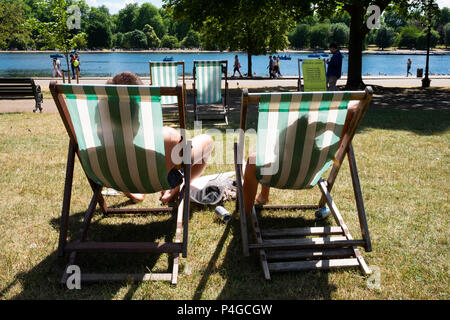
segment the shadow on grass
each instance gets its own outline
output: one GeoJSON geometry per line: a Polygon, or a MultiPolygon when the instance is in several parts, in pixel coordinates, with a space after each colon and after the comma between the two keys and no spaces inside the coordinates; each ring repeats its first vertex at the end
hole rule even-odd
{"type": "MultiPolygon", "coordinates": [[[[242,251],[242,241],[239,220],[233,219],[227,224],[215,250],[211,257],[192,298],[200,300],[207,289],[207,282],[214,273],[219,273],[221,278],[226,279],[226,282],[216,299],[331,299],[331,293],[337,289],[335,285],[329,283],[328,272],[322,271],[271,273],[271,280],[265,280],[259,259],[255,253],[251,253],[250,257],[244,257],[242,251]],[[218,260],[224,250],[225,256],[221,265],[217,266],[218,260]],[[232,237],[231,241],[228,246],[223,247],[228,237],[232,237]]],[[[287,218],[259,217],[258,220],[264,225],[272,227],[288,227],[311,226],[316,225],[315,221],[300,217],[296,218],[287,218]]],[[[325,226],[329,225],[328,220],[319,224],[325,226]]],[[[250,243],[253,238],[250,232],[250,243]]],[[[337,269],[331,272],[342,272],[337,269]]]]}
{"type": "MultiPolygon", "coordinates": [[[[450,90],[443,88],[430,88],[426,89],[418,88],[387,88],[379,86],[371,86],[374,90],[374,95],[368,110],[360,125],[359,130],[370,129],[398,130],[409,131],[419,135],[430,135],[442,133],[449,129],[450,121],[450,90]]],[[[202,124],[204,129],[214,128],[223,129],[236,129],[240,127],[240,114],[242,89],[231,89],[229,93],[229,124],[225,127],[219,123],[205,122],[202,124]]],[[[247,129],[251,128],[256,129],[257,125],[257,105],[253,103],[249,104],[247,123],[247,129]]],[[[189,130],[194,129],[193,119],[192,97],[189,93],[186,106],[187,112],[187,124],[189,130]]],[[[249,92],[267,92],[296,91],[296,87],[270,87],[259,89],[249,89],[249,92]]]]}
{"type": "MultiPolygon", "coordinates": [[[[124,289],[124,283],[128,284],[124,299],[132,299],[140,283],[135,281],[123,282],[82,283],[83,290],[68,290],[65,284],[61,284],[61,278],[68,262],[68,255],[59,258],[55,250],[29,271],[18,274],[10,284],[0,292],[0,296],[4,296],[9,290],[17,284],[21,284],[21,292],[11,299],[82,299],[109,299],[114,298],[116,293],[124,289]]],[[[129,273],[166,272],[171,273],[173,262],[172,256],[167,254],[103,254],[79,253],[74,264],[79,266],[82,272],[91,273],[129,273]],[[156,265],[161,258],[162,263],[156,265]]],[[[89,228],[87,241],[118,241],[131,242],[146,241],[150,242],[159,241],[163,238],[167,242],[172,242],[175,233],[176,219],[176,212],[167,214],[167,219],[143,224],[129,223],[107,224],[101,223],[110,216],[95,219],[89,228]]],[[[85,212],[80,212],[71,215],[69,223],[68,238],[77,240],[85,212]]],[[[54,219],[49,223],[59,231],[60,219],[54,219]]],[[[115,215],[110,218],[126,219],[128,215],[115,215]]],[[[101,211],[96,211],[96,215],[101,215],[101,211]]],[[[121,207],[120,204],[113,207],[121,207]]]]}

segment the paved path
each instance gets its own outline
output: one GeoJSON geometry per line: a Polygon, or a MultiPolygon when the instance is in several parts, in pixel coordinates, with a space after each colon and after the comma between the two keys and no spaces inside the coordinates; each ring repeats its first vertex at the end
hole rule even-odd
{"type": "MultiPolygon", "coordinates": [[[[229,89],[244,88],[273,88],[276,90],[277,87],[297,87],[297,79],[293,77],[287,77],[275,80],[265,79],[258,80],[252,79],[229,79],[229,89]]],[[[380,86],[387,88],[417,88],[421,86],[421,78],[408,77],[372,77],[363,77],[364,82],[369,85],[380,86]]],[[[32,112],[35,106],[34,100],[0,100],[0,113],[11,112],[32,112]]],[[[448,89],[450,94],[450,77],[431,76],[431,87],[444,87],[448,89]]],[[[57,109],[52,98],[44,99],[43,108],[45,113],[57,113],[57,109]]],[[[81,83],[98,84],[102,84],[106,82],[106,78],[86,78],[81,80],[81,83]]],[[[43,91],[48,91],[49,84],[52,79],[37,79],[37,83],[40,84],[43,91]]],[[[192,89],[192,80],[188,79],[186,83],[188,90],[192,89]]],[[[345,85],[346,78],[338,80],[338,85],[345,85]]],[[[145,83],[149,83],[149,78],[143,78],[145,83]]]]}

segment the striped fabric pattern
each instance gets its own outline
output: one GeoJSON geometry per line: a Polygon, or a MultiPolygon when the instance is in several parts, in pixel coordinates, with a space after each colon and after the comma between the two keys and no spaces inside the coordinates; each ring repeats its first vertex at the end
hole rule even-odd
{"type": "Polygon", "coordinates": [[[261,94],[259,109],[257,144],[256,175],[261,184],[282,189],[308,189],[316,185],[322,175],[331,165],[336,154],[347,112],[351,92],[314,92],[310,93],[273,93],[261,94]]]}
{"type": "MultiPolygon", "coordinates": [[[[176,87],[178,83],[178,67],[177,62],[154,62],[150,61],[150,65],[152,78],[152,85],[162,87],[176,87]]],[[[177,104],[178,100],[176,96],[161,96],[161,104],[177,104]]]]}
{"type": "Polygon", "coordinates": [[[82,166],[89,178],[100,185],[125,192],[140,193],[150,193],[170,189],[167,179],[165,160],[164,142],[162,132],[163,123],[162,119],[161,100],[159,87],[106,85],[59,85],[66,101],[79,147],[82,166]]]}
{"type": "Polygon", "coordinates": [[[196,71],[196,84],[197,98],[196,100],[198,104],[202,104],[215,103],[221,102],[222,96],[221,84],[222,80],[222,61],[195,61],[196,71]]]}

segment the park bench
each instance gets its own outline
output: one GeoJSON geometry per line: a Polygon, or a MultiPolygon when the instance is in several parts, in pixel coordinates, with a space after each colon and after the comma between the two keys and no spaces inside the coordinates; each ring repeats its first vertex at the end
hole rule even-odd
{"type": "Polygon", "coordinates": [[[43,97],[40,86],[35,84],[34,80],[31,78],[0,78],[0,99],[35,99],[36,103],[35,108],[33,112],[39,111],[42,112],[42,107],[43,97]]]}

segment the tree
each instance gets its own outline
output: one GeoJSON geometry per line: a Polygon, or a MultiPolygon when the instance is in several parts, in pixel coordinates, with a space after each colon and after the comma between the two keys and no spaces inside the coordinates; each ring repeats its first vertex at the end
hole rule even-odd
{"type": "Polygon", "coordinates": [[[0,0],[0,49],[7,49],[16,48],[22,50],[26,49],[34,44],[30,36],[31,33],[24,27],[25,17],[25,6],[20,1],[8,0],[0,0]]]}
{"type": "Polygon", "coordinates": [[[92,8],[88,15],[86,32],[87,36],[87,43],[90,48],[111,48],[112,44],[112,25],[109,13],[108,14],[101,10],[96,8],[92,8]]]}
{"type": "Polygon", "coordinates": [[[173,49],[179,47],[179,44],[178,39],[174,36],[165,35],[161,40],[161,48],[173,49]]]}
{"type": "Polygon", "coordinates": [[[417,40],[419,36],[420,32],[420,30],[414,26],[407,26],[400,28],[400,32],[396,41],[397,42],[397,46],[400,47],[411,49],[412,48],[416,48],[417,44],[417,40]]]}
{"type": "Polygon", "coordinates": [[[447,23],[444,28],[444,42],[447,48],[450,44],[450,23],[447,23]]]}
{"type": "Polygon", "coordinates": [[[158,9],[150,3],[143,3],[137,11],[136,15],[133,21],[134,29],[139,30],[143,30],[147,24],[153,27],[154,31],[159,39],[167,33],[167,29],[160,14],[158,9]]]}
{"type": "MultiPolygon", "coordinates": [[[[424,31],[420,32],[416,40],[416,48],[419,49],[423,50],[427,49],[427,39],[428,35],[427,31],[424,31]]],[[[434,48],[438,44],[439,38],[439,33],[435,30],[431,30],[430,33],[430,48],[434,48]]]]}
{"type": "Polygon", "coordinates": [[[330,26],[331,25],[322,23],[323,24],[318,24],[312,27],[311,29],[310,40],[310,44],[311,48],[314,48],[325,49],[328,47],[329,43],[330,30],[330,26]]]}
{"type": "Polygon", "coordinates": [[[127,4],[125,8],[121,9],[118,14],[116,19],[117,29],[119,32],[126,33],[134,30],[134,25],[139,8],[137,3],[131,3],[127,4]]]}
{"type": "MultiPolygon", "coordinates": [[[[247,52],[248,62],[248,76],[252,77],[252,56],[285,49],[289,44],[286,34],[294,25],[292,10],[288,10],[284,5],[282,0],[268,0],[264,1],[256,0],[230,0],[222,2],[216,2],[208,0],[167,0],[168,7],[174,10],[174,16],[181,20],[188,19],[198,29],[202,28],[202,42],[208,46],[216,45],[221,49],[228,49],[232,51],[241,50],[247,52]]],[[[304,9],[305,13],[311,11],[309,7],[302,6],[309,1],[305,1],[295,4],[298,9],[304,9]]]]}
{"type": "Polygon", "coordinates": [[[301,49],[305,48],[309,46],[311,30],[311,27],[307,24],[297,24],[297,25],[294,30],[289,33],[288,38],[290,43],[293,48],[297,49],[301,49]]]}
{"type": "Polygon", "coordinates": [[[124,35],[123,43],[123,47],[127,49],[147,49],[148,47],[147,39],[146,34],[142,31],[138,30],[134,30],[126,33],[124,35]]]}
{"type": "Polygon", "coordinates": [[[407,25],[407,23],[406,19],[393,9],[387,9],[383,14],[383,20],[386,25],[396,31],[400,28],[407,25]]]}
{"type": "Polygon", "coordinates": [[[146,26],[145,24],[143,31],[145,34],[147,38],[148,47],[153,49],[161,47],[160,46],[161,42],[154,30],[153,27],[147,24],[146,26]]]}
{"type": "Polygon", "coordinates": [[[29,29],[36,31],[46,44],[47,48],[63,50],[66,59],[69,83],[70,81],[70,68],[68,55],[71,50],[77,47],[77,43],[80,43],[82,39],[86,37],[85,33],[80,33],[79,30],[69,30],[68,24],[69,18],[68,10],[69,2],[66,0],[48,0],[40,2],[40,5],[48,14],[49,22],[42,22],[35,18],[29,19],[26,24],[29,29]]]}
{"type": "Polygon", "coordinates": [[[390,47],[393,45],[395,38],[395,33],[393,29],[389,27],[385,26],[381,26],[376,32],[375,39],[375,43],[378,47],[382,49],[390,47]]]}
{"type": "Polygon", "coordinates": [[[346,24],[341,22],[342,23],[337,23],[331,24],[330,29],[329,42],[331,43],[335,43],[340,46],[347,46],[349,39],[349,28],[346,24]]]}
{"type": "Polygon", "coordinates": [[[181,45],[184,48],[198,48],[200,45],[200,38],[199,34],[195,31],[194,30],[190,30],[187,34],[185,38],[182,40],[181,45]]]}
{"type": "MultiPolygon", "coordinates": [[[[346,87],[349,89],[356,89],[365,86],[362,80],[362,53],[366,36],[370,30],[367,24],[369,18],[373,19],[373,12],[367,13],[369,6],[376,5],[381,13],[390,5],[403,16],[407,16],[411,9],[420,11],[423,6],[428,0],[339,0],[314,0],[313,2],[317,5],[317,9],[321,16],[331,16],[337,12],[346,11],[351,16],[349,43],[348,75],[346,87]]],[[[296,0],[285,0],[293,4],[296,0]]]]}

